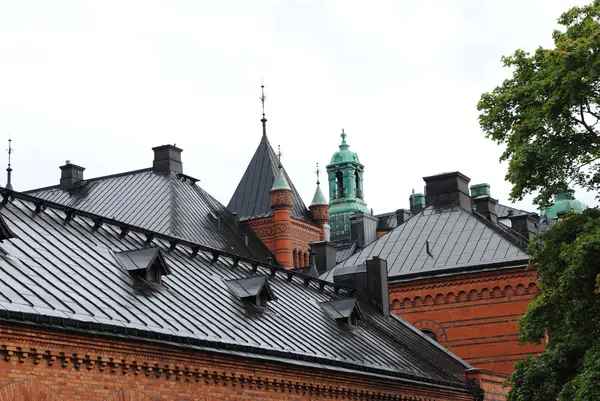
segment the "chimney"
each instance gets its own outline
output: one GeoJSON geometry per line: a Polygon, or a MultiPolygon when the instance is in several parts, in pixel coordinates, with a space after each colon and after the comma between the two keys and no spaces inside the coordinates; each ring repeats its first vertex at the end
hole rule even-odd
{"type": "Polygon", "coordinates": [[[404,209],[399,209],[395,211],[396,216],[396,220],[397,226],[399,226],[405,222],[408,217],[410,217],[410,214],[404,209]]]}
{"type": "Polygon", "coordinates": [[[336,265],[336,247],[333,243],[325,241],[320,241],[318,242],[310,243],[309,246],[312,250],[313,255],[317,270],[319,275],[322,274],[331,269],[336,265]]]}
{"type": "Polygon", "coordinates": [[[181,158],[182,149],[176,147],[172,145],[164,145],[152,148],[154,154],[153,169],[154,173],[163,173],[168,172],[183,173],[181,158]]]}
{"type": "Polygon", "coordinates": [[[387,316],[389,313],[388,276],[386,260],[374,256],[372,260],[367,260],[366,265],[361,265],[339,268],[338,274],[334,274],[334,283],[357,289],[357,296],[370,303],[387,316]]]}
{"type": "Polygon", "coordinates": [[[324,241],[329,242],[331,239],[331,227],[329,224],[325,224],[323,225],[324,241]]]}
{"type": "Polygon", "coordinates": [[[374,256],[371,260],[367,260],[367,285],[368,289],[367,293],[369,298],[374,304],[385,316],[389,316],[389,305],[388,280],[387,261],[376,256],[374,256]]]}
{"type": "Polygon", "coordinates": [[[470,187],[471,197],[474,198],[481,196],[487,195],[487,196],[491,195],[490,190],[490,185],[486,183],[482,183],[480,184],[475,184],[471,186],[470,187]]]}
{"type": "Polygon", "coordinates": [[[358,247],[363,247],[373,242],[377,239],[377,227],[378,219],[373,216],[365,214],[361,212],[358,212],[349,217],[350,223],[350,239],[351,243],[357,242],[358,247]]]}
{"type": "Polygon", "coordinates": [[[409,196],[410,211],[412,215],[416,214],[420,212],[424,209],[425,205],[425,198],[424,194],[420,193],[414,193],[414,190],[413,193],[409,196]]]}
{"type": "Polygon", "coordinates": [[[59,187],[64,190],[68,190],[79,186],[84,179],[83,174],[85,168],[80,166],[75,165],[71,163],[67,160],[65,165],[59,167],[61,170],[61,175],[59,187]]]}
{"type": "Polygon", "coordinates": [[[497,200],[492,198],[488,195],[482,195],[472,199],[476,212],[477,212],[485,216],[486,218],[494,223],[498,223],[498,219],[497,217],[496,210],[497,200]]]}
{"type": "Polygon", "coordinates": [[[530,213],[528,214],[522,214],[509,217],[511,224],[512,229],[520,234],[524,237],[529,241],[538,233],[538,215],[534,213],[530,213]]]}
{"type": "Polygon", "coordinates": [[[467,211],[471,211],[472,207],[468,184],[470,179],[460,172],[449,172],[423,178],[425,182],[425,206],[443,207],[454,204],[457,204],[467,211]]]}

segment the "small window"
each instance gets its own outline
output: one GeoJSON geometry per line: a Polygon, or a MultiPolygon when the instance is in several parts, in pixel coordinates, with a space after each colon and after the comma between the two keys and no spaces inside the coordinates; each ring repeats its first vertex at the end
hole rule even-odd
{"type": "Polygon", "coordinates": [[[437,342],[438,342],[438,339],[436,335],[433,331],[429,330],[422,330],[423,333],[428,337],[437,342]]]}

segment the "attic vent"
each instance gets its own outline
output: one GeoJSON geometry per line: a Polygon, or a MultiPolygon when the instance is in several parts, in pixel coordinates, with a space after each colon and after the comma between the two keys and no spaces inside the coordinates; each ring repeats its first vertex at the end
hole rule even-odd
{"type": "Polygon", "coordinates": [[[261,308],[266,308],[269,301],[274,301],[276,298],[270,287],[266,276],[256,276],[247,278],[224,281],[234,295],[243,300],[251,303],[261,308]]]}
{"type": "Polygon", "coordinates": [[[171,274],[170,269],[166,263],[161,251],[158,247],[151,247],[138,250],[128,251],[116,253],[115,256],[119,262],[132,276],[145,279],[152,282],[161,284],[161,276],[171,274]]]}
{"type": "Polygon", "coordinates": [[[345,323],[352,327],[356,326],[358,320],[362,320],[364,318],[362,313],[355,298],[347,298],[349,299],[337,300],[321,303],[320,305],[324,312],[338,322],[345,323]]]}
{"type": "Polygon", "coordinates": [[[16,236],[9,227],[2,216],[0,216],[0,241],[7,240],[7,239],[16,238],[16,236]]]}

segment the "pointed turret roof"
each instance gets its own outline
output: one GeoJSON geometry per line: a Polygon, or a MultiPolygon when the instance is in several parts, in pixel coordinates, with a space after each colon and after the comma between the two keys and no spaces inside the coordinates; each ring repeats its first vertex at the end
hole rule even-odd
{"type": "Polygon", "coordinates": [[[271,188],[271,191],[278,190],[291,190],[291,188],[287,180],[283,171],[283,169],[280,165],[279,170],[277,176],[271,188]]]}
{"type": "MultiPolygon", "coordinates": [[[[272,215],[269,192],[273,187],[275,180],[279,173],[279,162],[277,156],[269,142],[265,132],[246,170],[233,195],[227,207],[232,212],[237,212],[241,220],[246,220],[254,218],[266,217],[272,215]]],[[[284,178],[293,192],[293,196],[292,217],[298,219],[310,222],[313,221],[310,213],[293,184],[283,166],[281,170],[283,178],[284,178]]]]}
{"type": "Polygon", "coordinates": [[[314,196],[310,205],[311,206],[329,205],[329,204],[324,195],[321,189],[319,184],[317,184],[317,187],[314,196]]]}

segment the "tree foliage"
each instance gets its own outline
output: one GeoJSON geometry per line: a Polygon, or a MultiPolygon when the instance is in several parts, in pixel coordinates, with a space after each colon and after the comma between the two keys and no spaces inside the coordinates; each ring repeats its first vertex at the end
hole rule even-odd
{"type": "Polygon", "coordinates": [[[592,5],[574,8],[561,15],[559,22],[565,29],[553,33],[555,48],[551,49],[538,48],[533,55],[518,49],[512,56],[502,57],[503,65],[513,69],[512,76],[491,92],[483,94],[478,104],[480,124],[488,138],[507,146],[500,159],[508,161],[509,167],[506,179],[513,184],[510,196],[512,200],[521,200],[525,194],[540,191],[534,202],[546,207],[552,195],[569,184],[574,183],[586,189],[595,190],[600,189],[600,140],[598,124],[600,117],[600,2],[596,0],[592,5]]]}
{"type": "Polygon", "coordinates": [[[531,264],[538,267],[539,293],[519,321],[519,328],[522,342],[539,343],[548,339],[545,350],[540,356],[527,358],[517,363],[509,382],[512,386],[507,401],[542,401],[563,400],[567,401],[600,400],[600,298],[595,281],[600,272],[600,210],[593,208],[578,214],[571,214],[554,225],[552,229],[538,236],[530,246],[531,264]]]}

